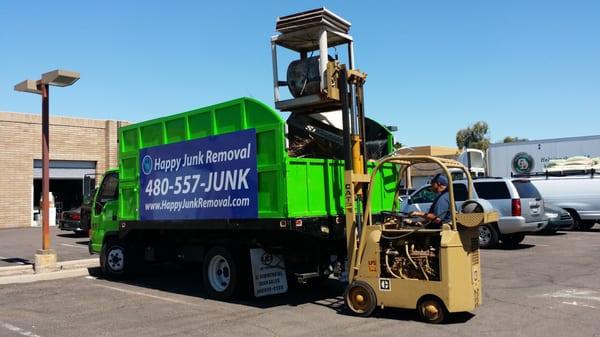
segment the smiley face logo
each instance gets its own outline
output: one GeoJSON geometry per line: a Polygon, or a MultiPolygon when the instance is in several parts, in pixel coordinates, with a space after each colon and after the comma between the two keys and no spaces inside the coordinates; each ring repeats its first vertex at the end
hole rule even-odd
{"type": "Polygon", "coordinates": [[[152,171],[152,158],[148,155],[146,155],[142,160],[142,170],[145,175],[149,175],[152,171]]]}

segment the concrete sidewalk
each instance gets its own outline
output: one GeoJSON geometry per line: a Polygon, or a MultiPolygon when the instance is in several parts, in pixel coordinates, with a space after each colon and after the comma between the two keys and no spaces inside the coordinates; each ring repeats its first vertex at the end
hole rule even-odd
{"type": "Polygon", "coordinates": [[[57,269],[53,271],[41,273],[36,273],[32,265],[0,267],[0,285],[18,283],[27,283],[45,280],[49,280],[88,275],[91,269],[95,269],[99,268],[99,262],[98,258],[89,258],[91,259],[86,259],[58,262],[57,265],[57,269]]]}

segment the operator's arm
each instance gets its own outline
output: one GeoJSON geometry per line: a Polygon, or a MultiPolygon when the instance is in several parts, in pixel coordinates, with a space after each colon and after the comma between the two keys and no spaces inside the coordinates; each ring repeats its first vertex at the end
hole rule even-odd
{"type": "Polygon", "coordinates": [[[409,214],[409,216],[420,217],[430,222],[438,223],[438,224],[442,222],[442,221],[439,217],[432,213],[422,212],[418,211],[414,211],[409,214]]]}

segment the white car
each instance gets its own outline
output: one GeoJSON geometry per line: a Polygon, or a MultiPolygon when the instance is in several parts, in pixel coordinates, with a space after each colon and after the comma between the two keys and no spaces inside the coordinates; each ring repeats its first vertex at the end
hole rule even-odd
{"type": "MultiPolygon", "coordinates": [[[[496,246],[500,240],[506,246],[514,246],[519,244],[524,238],[527,233],[535,232],[544,228],[548,221],[544,214],[544,203],[540,194],[532,183],[527,179],[493,178],[475,178],[473,181],[474,187],[472,199],[482,198],[488,201],[500,214],[499,222],[480,226],[479,245],[483,248],[490,248],[496,246]]],[[[402,204],[402,212],[420,211],[427,212],[436,196],[429,185],[425,185],[411,194],[409,198],[405,198],[402,204]]],[[[467,198],[467,180],[454,181],[454,191],[456,206],[459,210],[461,205],[467,198]]]]}

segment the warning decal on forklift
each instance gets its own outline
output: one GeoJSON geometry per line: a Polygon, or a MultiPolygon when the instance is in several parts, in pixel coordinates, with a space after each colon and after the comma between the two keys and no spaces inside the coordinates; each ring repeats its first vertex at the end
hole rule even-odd
{"type": "Polygon", "coordinates": [[[379,290],[382,291],[391,291],[391,284],[390,279],[379,278],[379,290]]]}
{"type": "Polygon", "coordinates": [[[139,153],[140,180],[139,201],[140,220],[215,219],[229,219],[236,218],[253,219],[258,217],[258,189],[256,143],[256,130],[250,129],[235,132],[141,149],[139,153]]]}
{"type": "Polygon", "coordinates": [[[369,259],[368,262],[368,268],[369,272],[376,272],[377,270],[376,260],[372,259],[369,259]]]}
{"type": "Polygon", "coordinates": [[[254,296],[259,297],[287,292],[288,288],[285,266],[282,256],[269,253],[260,248],[250,249],[250,253],[252,272],[254,291],[254,296]]]}

